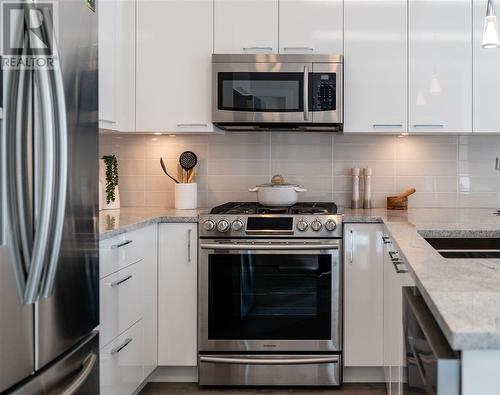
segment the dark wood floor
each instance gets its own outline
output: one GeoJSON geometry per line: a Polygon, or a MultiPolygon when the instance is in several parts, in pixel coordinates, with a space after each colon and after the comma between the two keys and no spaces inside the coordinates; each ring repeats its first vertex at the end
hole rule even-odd
{"type": "Polygon", "coordinates": [[[277,395],[377,395],[386,395],[386,391],[385,384],[345,384],[340,388],[336,389],[316,388],[280,388],[276,389],[264,388],[201,388],[193,383],[149,383],[140,393],[140,395],[215,395],[219,394],[226,395],[258,395],[262,394],[277,395]]]}

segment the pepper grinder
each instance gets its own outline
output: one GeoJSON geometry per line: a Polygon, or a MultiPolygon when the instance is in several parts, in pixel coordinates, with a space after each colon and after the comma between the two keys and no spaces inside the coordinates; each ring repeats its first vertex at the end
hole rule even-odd
{"type": "Polygon", "coordinates": [[[364,190],[364,194],[363,205],[364,209],[370,209],[372,205],[371,179],[372,177],[372,169],[370,168],[364,168],[364,183],[365,187],[364,190]]]}
{"type": "Polygon", "coordinates": [[[360,196],[359,192],[360,176],[360,168],[353,168],[351,169],[352,175],[352,201],[351,208],[355,209],[360,208],[360,196]]]}

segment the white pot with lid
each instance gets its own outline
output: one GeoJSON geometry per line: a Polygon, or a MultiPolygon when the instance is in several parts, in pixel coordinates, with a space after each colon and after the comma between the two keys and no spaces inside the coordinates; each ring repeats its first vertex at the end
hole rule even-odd
{"type": "MultiPolygon", "coordinates": [[[[291,206],[297,203],[299,195],[299,193],[308,191],[306,189],[294,184],[289,184],[283,183],[274,182],[270,183],[262,184],[248,190],[251,192],[257,192],[257,198],[259,203],[266,206],[291,206]]],[[[277,179],[283,181],[282,177],[273,176],[273,181],[277,179]]]]}

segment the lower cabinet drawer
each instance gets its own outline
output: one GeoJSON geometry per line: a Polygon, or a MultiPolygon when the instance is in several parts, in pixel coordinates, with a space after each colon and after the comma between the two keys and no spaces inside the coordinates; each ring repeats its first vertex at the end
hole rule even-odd
{"type": "Polygon", "coordinates": [[[102,278],[140,260],[144,259],[147,244],[156,242],[156,229],[153,225],[145,228],[132,231],[104,240],[99,243],[100,271],[100,278],[102,278]]]}
{"type": "Polygon", "coordinates": [[[144,294],[143,267],[143,260],[132,265],[100,280],[100,333],[101,345],[105,345],[141,318],[143,313],[142,310],[143,303],[142,298],[144,294]]]}
{"type": "Polygon", "coordinates": [[[101,395],[125,395],[132,394],[141,384],[144,378],[143,371],[143,325],[142,320],[135,324],[125,332],[102,349],[100,353],[100,377],[101,395]]]}

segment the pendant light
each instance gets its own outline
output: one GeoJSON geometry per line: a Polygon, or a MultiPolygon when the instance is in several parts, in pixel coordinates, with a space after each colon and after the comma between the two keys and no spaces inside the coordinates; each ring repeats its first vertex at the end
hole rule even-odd
{"type": "Polygon", "coordinates": [[[483,34],[482,47],[487,49],[496,48],[500,47],[500,42],[498,32],[497,24],[497,20],[493,4],[493,0],[488,0],[487,7],[487,11],[485,19],[483,34]]]}

